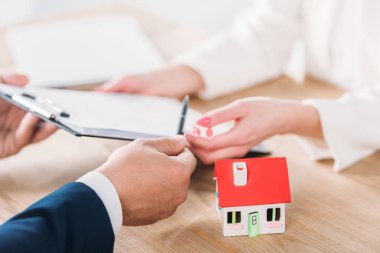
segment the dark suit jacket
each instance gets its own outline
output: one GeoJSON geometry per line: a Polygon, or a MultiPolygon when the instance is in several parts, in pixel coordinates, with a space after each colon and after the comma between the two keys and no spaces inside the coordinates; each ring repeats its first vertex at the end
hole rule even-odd
{"type": "Polygon", "coordinates": [[[114,234],[108,214],[103,203],[95,192],[84,184],[80,183],[69,183],[31,206],[27,209],[0,226],[0,253],[17,253],[21,252],[34,253],[86,252],[91,253],[112,252],[114,243],[114,234]]]}

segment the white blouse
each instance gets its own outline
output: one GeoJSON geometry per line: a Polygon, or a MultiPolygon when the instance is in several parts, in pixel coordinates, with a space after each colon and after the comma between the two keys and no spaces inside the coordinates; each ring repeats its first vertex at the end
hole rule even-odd
{"type": "Polygon", "coordinates": [[[303,143],[314,160],[330,157],[335,159],[334,170],[338,172],[380,148],[380,86],[376,86],[380,81],[380,1],[368,0],[262,0],[258,6],[254,6],[246,11],[231,29],[195,49],[180,56],[177,61],[186,64],[198,71],[204,79],[207,89],[200,95],[207,99],[228,93],[284,74],[297,42],[301,41],[303,52],[301,59],[292,71],[294,78],[301,79],[306,73],[334,84],[348,92],[338,100],[313,99],[304,102],[315,106],[320,113],[323,130],[326,142],[324,149],[314,141],[303,139],[303,143]]]}

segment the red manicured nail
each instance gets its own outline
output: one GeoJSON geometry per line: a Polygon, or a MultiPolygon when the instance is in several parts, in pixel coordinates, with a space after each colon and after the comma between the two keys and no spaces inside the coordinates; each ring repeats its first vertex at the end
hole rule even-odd
{"type": "Polygon", "coordinates": [[[213,136],[213,132],[212,128],[208,128],[206,132],[207,137],[212,137],[213,136]]]}
{"type": "Polygon", "coordinates": [[[211,123],[211,117],[204,117],[197,121],[197,124],[201,126],[206,126],[211,123]]]}

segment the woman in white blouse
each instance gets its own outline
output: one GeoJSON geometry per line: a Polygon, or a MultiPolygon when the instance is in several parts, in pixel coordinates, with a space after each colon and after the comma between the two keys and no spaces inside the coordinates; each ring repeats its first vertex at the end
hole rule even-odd
{"type": "Polygon", "coordinates": [[[235,127],[225,134],[205,137],[192,133],[186,134],[193,151],[205,162],[209,163],[217,159],[242,155],[261,141],[274,135],[292,133],[311,138],[303,139],[314,159],[318,159],[331,157],[335,159],[334,171],[339,171],[372,153],[380,147],[380,86],[376,86],[380,81],[380,1],[370,0],[267,0],[246,11],[232,29],[212,39],[207,43],[179,57],[170,67],[142,75],[126,76],[103,85],[99,90],[113,92],[128,92],[167,96],[181,96],[189,93],[198,94],[205,98],[213,98],[278,76],[284,73],[285,66],[297,41],[302,41],[304,52],[304,63],[298,71],[298,76],[309,74],[345,89],[347,93],[337,100],[316,99],[299,102],[265,98],[247,98],[208,113],[197,124],[210,127],[225,121],[235,120],[235,127]],[[314,140],[324,140],[324,149],[314,140]]]}

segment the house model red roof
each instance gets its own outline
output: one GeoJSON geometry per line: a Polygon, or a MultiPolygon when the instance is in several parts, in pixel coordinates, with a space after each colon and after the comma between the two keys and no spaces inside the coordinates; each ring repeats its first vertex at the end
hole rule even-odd
{"type": "Polygon", "coordinates": [[[215,172],[217,183],[219,203],[219,207],[249,206],[254,205],[285,203],[289,203],[291,199],[286,158],[280,157],[270,158],[233,159],[219,160],[215,162],[215,172]],[[245,162],[247,169],[247,182],[245,186],[234,186],[234,179],[233,164],[237,162],[245,162]]]}

